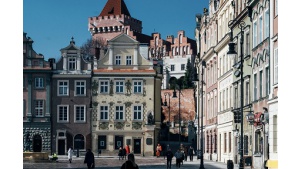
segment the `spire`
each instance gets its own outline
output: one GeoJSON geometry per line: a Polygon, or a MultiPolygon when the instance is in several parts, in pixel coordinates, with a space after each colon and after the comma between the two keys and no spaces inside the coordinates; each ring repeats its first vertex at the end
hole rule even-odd
{"type": "Polygon", "coordinates": [[[129,16],[131,16],[124,1],[125,0],[108,0],[105,6],[99,16],[117,15],[121,15],[122,14],[129,16]]]}

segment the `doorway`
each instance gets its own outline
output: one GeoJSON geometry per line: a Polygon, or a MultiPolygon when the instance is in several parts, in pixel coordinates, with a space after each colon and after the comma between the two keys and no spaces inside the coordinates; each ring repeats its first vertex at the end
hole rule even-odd
{"type": "Polygon", "coordinates": [[[58,140],[58,155],[65,155],[65,140],[58,140]]]}
{"type": "Polygon", "coordinates": [[[33,138],[33,152],[41,152],[42,148],[42,139],[40,135],[35,135],[33,138]]]}
{"type": "Polygon", "coordinates": [[[141,154],[141,139],[134,139],[134,145],[133,150],[134,148],[134,154],[141,154]]]}

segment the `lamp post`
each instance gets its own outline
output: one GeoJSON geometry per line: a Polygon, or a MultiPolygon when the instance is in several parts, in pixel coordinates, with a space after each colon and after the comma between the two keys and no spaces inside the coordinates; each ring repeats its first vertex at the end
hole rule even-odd
{"type": "MultiPolygon", "coordinates": [[[[180,110],[180,103],[181,105],[180,101],[181,89],[181,84],[177,86],[179,86],[178,92],[179,90],[179,147],[181,143],[181,116],[180,113],[181,115],[180,110]]],[[[176,89],[176,85],[175,84],[173,94],[173,98],[177,98],[176,92],[175,87],[176,89]]]]}
{"type": "MultiPolygon", "coordinates": [[[[241,35],[240,42],[240,63],[238,64],[234,64],[238,66],[233,66],[238,69],[235,71],[234,75],[236,76],[240,76],[241,82],[240,93],[241,91],[240,98],[240,104],[241,102],[240,109],[240,118],[241,116],[240,124],[241,122],[240,133],[240,158],[239,169],[244,169],[244,162],[243,155],[244,157],[243,140],[243,108],[244,104],[243,100],[244,96],[244,86],[243,67],[244,58],[243,53],[244,33],[244,27],[245,29],[246,25],[244,21],[240,21],[237,25],[240,30],[241,35]],[[238,70],[239,66],[240,68],[240,70],[238,70]]],[[[228,56],[232,59],[233,59],[236,57],[237,53],[235,50],[235,44],[233,41],[233,36],[232,27],[235,20],[232,20],[228,22],[229,29],[230,28],[231,28],[230,41],[228,45],[229,45],[229,50],[227,53],[228,56]]]]}
{"type": "Polygon", "coordinates": [[[168,129],[168,142],[170,138],[169,139],[170,135],[170,130],[169,132],[170,124],[170,95],[171,97],[170,92],[169,94],[168,92],[164,94],[165,96],[164,106],[167,106],[169,111],[168,116],[169,114],[169,119],[167,123],[168,129]],[[167,96],[169,97],[169,105],[167,105],[166,95],[167,96]]]}

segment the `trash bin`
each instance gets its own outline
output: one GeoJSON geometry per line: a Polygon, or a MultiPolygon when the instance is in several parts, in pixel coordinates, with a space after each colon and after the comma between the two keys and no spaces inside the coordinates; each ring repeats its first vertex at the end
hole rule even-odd
{"type": "Polygon", "coordinates": [[[234,169],[234,165],[232,160],[227,160],[227,169],[234,169]]]}

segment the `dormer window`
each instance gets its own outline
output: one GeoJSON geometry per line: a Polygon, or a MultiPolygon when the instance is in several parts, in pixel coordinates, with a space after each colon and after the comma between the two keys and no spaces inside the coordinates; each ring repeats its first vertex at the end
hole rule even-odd
{"type": "Polygon", "coordinates": [[[75,70],[76,68],[76,60],[73,56],[72,58],[69,58],[68,62],[68,66],[69,70],[75,70]]]}
{"type": "Polygon", "coordinates": [[[121,56],[116,56],[115,59],[115,65],[120,65],[121,63],[121,56]]]}

